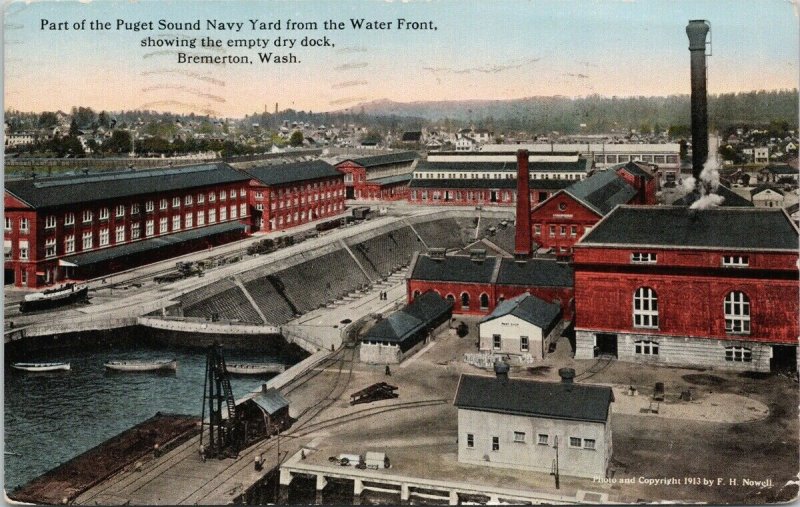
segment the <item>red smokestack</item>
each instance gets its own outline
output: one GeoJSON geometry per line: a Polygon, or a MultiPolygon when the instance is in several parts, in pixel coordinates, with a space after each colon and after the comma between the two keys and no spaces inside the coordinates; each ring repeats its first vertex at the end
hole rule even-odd
{"type": "Polygon", "coordinates": [[[528,150],[520,149],[517,153],[517,197],[516,220],[515,253],[515,257],[520,258],[528,258],[531,254],[530,200],[528,158],[528,150]]]}

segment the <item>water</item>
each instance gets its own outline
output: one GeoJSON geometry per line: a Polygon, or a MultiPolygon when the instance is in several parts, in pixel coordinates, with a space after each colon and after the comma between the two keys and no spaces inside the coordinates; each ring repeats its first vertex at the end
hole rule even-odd
{"type": "MultiPolygon", "coordinates": [[[[66,461],[140,422],[153,416],[157,411],[200,416],[202,407],[206,355],[202,349],[126,348],[118,347],[101,352],[66,350],[50,352],[26,359],[33,361],[62,361],[71,363],[71,372],[34,374],[14,370],[5,364],[5,408],[4,412],[5,448],[5,489],[10,491],[66,461]],[[108,360],[172,358],[178,358],[178,369],[175,374],[141,373],[106,373],[103,363],[108,360]]],[[[289,361],[263,352],[222,350],[227,362],[245,361],[262,362],[289,361]]],[[[270,376],[231,377],[232,392],[237,399],[260,386],[270,376]]]]}

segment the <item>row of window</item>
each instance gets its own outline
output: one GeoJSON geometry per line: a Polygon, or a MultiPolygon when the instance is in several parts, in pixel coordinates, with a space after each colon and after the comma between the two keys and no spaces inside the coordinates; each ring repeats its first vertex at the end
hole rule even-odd
{"type": "Polygon", "coordinates": [[[291,213],[287,213],[284,215],[275,216],[271,219],[276,226],[280,227],[286,224],[301,222],[308,220],[312,220],[319,216],[332,213],[336,211],[340,211],[344,209],[344,203],[336,203],[316,208],[313,210],[291,213]]]}
{"type": "MultiPolygon", "coordinates": [[[[732,291],[725,296],[723,306],[726,332],[734,334],[750,334],[750,299],[745,293],[738,291],[732,291]]],[[[640,287],[634,292],[633,303],[633,326],[640,328],[659,328],[659,317],[658,298],[654,289],[647,287],[640,287]]]]}
{"type": "MultiPolygon", "coordinates": [[[[331,199],[331,198],[344,195],[344,188],[317,192],[311,194],[302,194],[299,196],[302,203],[306,203],[306,198],[309,202],[318,201],[322,199],[331,199]]],[[[287,202],[290,202],[292,197],[297,201],[297,194],[291,194],[287,191],[285,197],[280,189],[278,192],[272,191],[269,198],[273,201],[288,197],[287,202]]],[[[254,192],[254,198],[257,200],[264,200],[264,192],[259,190],[254,192]]]]}
{"type": "Polygon", "coordinates": [[[288,208],[292,206],[304,205],[306,202],[311,203],[326,199],[331,199],[332,197],[340,197],[344,195],[344,189],[335,192],[333,196],[328,191],[327,196],[316,194],[307,198],[306,200],[306,196],[294,197],[294,199],[289,198],[282,200],[272,201],[270,204],[272,210],[279,209],[288,208]]]}
{"type": "Polygon", "coordinates": [[[644,155],[640,154],[630,155],[601,155],[595,155],[595,161],[599,163],[613,163],[613,164],[632,161],[640,161],[654,163],[661,163],[678,164],[678,155],[644,155]]]}
{"type": "MultiPolygon", "coordinates": [[[[571,436],[568,440],[568,444],[570,448],[592,450],[596,450],[596,440],[571,436]]],[[[547,446],[556,441],[547,434],[539,433],[536,440],[537,445],[547,446]]],[[[527,437],[525,432],[517,431],[513,431],[513,443],[527,443],[527,437]]],[[[475,449],[475,438],[473,433],[466,433],[466,447],[470,449],[475,449]]],[[[500,437],[496,436],[491,436],[492,451],[500,451],[500,437]]]]}
{"type": "MultiPolygon", "coordinates": [[[[561,225],[551,224],[549,227],[549,237],[553,238],[557,236],[565,237],[568,235],[573,238],[577,237],[578,231],[578,225],[561,225]]],[[[534,224],[533,227],[534,236],[542,236],[542,228],[541,224],[534,224]]]]}
{"type": "MultiPolygon", "coordinates": [[[[731,362],[752,362],[752,352],[750,348],[739,346],[730,346],[725,348],[725,360],[731,362]]],[[[636,355],[648,355],[652,356],[659,355],[659,344],[657,341],[647,340],[638,340],[634,342],[634,351],[636,355]]]]}
{"type": "MultiPolygon", "coordinates": [[[[306,184],[305,189],[302,185],[299,187],[295,186],[290,188],[279,188],[276,193],[273,189],[270,193],[271,198],[282,197],[285,195],[294,195],[305,190],[307,192],[314,190],[327,188],[336,186],[338,185],[338,181],[327,180],[329,181],[310,183],[306,184]]],[[[256,198],[260,198],[261,191],[256,191],[256,198]]]]}
{"type": "MultiPolygon", "coordinates": [[[[199,210],[196,215],[190,212],[183,215],[175,215],[171,217],[171,222],[168,217],[160,217],[158,225],[158,234],[162,234],[206,225],[206,213],[199,210]]],[[[235,219],[246,215],[246,203],[239,206],[230,206],[230,216],[226,207],[220,207],[219,212],[219,220],[224,221],[229,219],[235,219]]],[[[83,251],[94,248],[94,236],[92,231],[86,231],[81,234],[83,251]]],[[[104,247],[110,245],[110,228],[101,228],[98,233],[99,246],[104,247]]],[[[75,253],[75,235],[71,234],[64,237],[64,254],[75,253]]],[[[45,242],[45,257],[52,257],[57,255],[55,238],[48,238],[45,242]]],[[[119,225],[114,228],[115,245],[125,242],[126,229],[124,225],[119,225]]],[[[141,238],[141,223],[130,224],[130,240],[136,240],[141,238]]],[[[156,234],[155,222],[152,218],[145,221],[145,238],[156,234]]],[[[217,209],[208,209],[208,223],[212,224],[217,222],[217,209]]],[[[27,251],[24,258],[20,252],[20,260],[27,260],[27,251]]]]}
{"type": "MultiPolygon", "coordinates": [[[[721,265],[724,267],[749,267],[749,257],[741,255],[723,255],[721,258],[721,265]]],[[[631,252],[631,263],[640,263],[653,264],[657,263],[657,254],[650,252],[631,252]]]]}

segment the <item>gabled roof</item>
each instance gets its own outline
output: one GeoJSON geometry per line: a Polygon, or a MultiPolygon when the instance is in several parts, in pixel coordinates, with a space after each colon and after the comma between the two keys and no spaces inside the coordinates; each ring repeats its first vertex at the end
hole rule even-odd
{"type": "Polygon", "coordinates": [[[641,176],[648,180],[654,179],[653,175],[647,170],[643,167],[649,167],[645,164],[637,161],[631,161],[629,162],[615,165],[610,168],[616,171],[624,170],[635,176],[641,176]]]}
{"type": "Polygon", "coordinates": [[[756,195],[766,190],[770,190],[782,196],[786,194],[783,191],[776,187],[770,184],[762,184],[750,190],[751,197],[756,195]]]}
{"type": "Polygon", "coordinates": [[[497,257],[489,257],[481,262],[476,262],[465,256],[446,256],[442,259],[438,260],[426,255],[419,255],[411,273],[411,279],[417,280],[462,282],[473,283],[492,283],[492,276],[498,261],[497,257]]]}
{"type": "Polygon", "coordinates": [[[277,389],[272,388],[261,392],[252,397],[251,400],[264,410],[267,413],[271,415],[284,408],[289,406],[289,403],[277,389]]]}
{"type": "Polygon", "coordinates": [[[374,341],[394,343],[400,343],[409,338],[432,323],[437,321],[445,314],[451,310],[453,303],[443,298],[433,291],[428,291],[416,298],[408,305],[378,322],[366,332],[363,338],[364,341],[374,341]]]}
{"type": "Polygon", "coordinates": [[[312,160],[314,161],[292,163],[279,165],[268,165],[253,167],[243,171],[266,185],[275,185],[344,175],[330,164],[321,160],[312,160]]]}
{"type": "Polygon", "coordinates": [[[577,182],[563,190],[600,215],[605,215],[617,205],[626,204],[637,194],[636,189],[630,185],[613,170],[598,172],[587,178],[577,182]]]}
{"type": "Polygon", "coordinates": [[[571,266],[565,263],[560,263],[553,259],[529,259],[525,261],[518,261],[508,258],[502,258],[500,267],[496,282],[500,285],[524,285],[536,287],[570,287],[574,285],[573,278],[574,274],[571,266]]]}
{"type": "Polygon", "coordinates": [[[435,291],[429,290],[414,299],[411,304],[407,305],[403,311],[413,316],[426,323],[426,324],[435,320],[452,308],[453,304],[452,302],[438,295],[435,291]]]}
{"type": "Polygon", "coordinates": [[[175,168],[144,170],[127,170],[61,177],[12,180],[5,181],[5,190],[34,208],[41,208],[84,203],[88,202],[202,187],[249,180],[249,176],[234,169],[227,164],[219,162],[175,168]]]}
{"type": "Polygon", "coordinates": [[[781,208],[757,208],[723,207],[695,210],[672,206],[619,206],[598,223],[576,246],[606,245],[613,246],[734,249],[739,250],[775,250],[797,252],[798,230],[781,208]]]}
{"type": "Polygon", "coordinates": [[[578,384],[545,382],[510,378],[503,380],[493,377],[461,374],[454,402],[455,407],[464,409],[566,420],[572,420],[605,423],[609,416],[610,404],[615,399],[611,387],[578,384]]]}
{"type": "Polygon", "coordinates": [[[511,315],[544,329],[548,328],[559,319],[561,313],[561,309],[560,305],[547,302],[528,293],[526,293],[511,299],[500,302],[493,312],[480,321],[487,322],[503,316],[511,315]]]}
{"type": "Polygon", "coordinates": [[[381,155],[377,155],[350,159],[340,162],[341,163],[348,160],[357,164],[365,168],[375,167],[385,165],[404,163],[411,162],[419,157],[418,153],[414,151],[404,151],[381,155]]]}
{"type": "MultiPolygon", "coordinates": [[[[724,199],[720,205],[723,207],[754,207],[753,203],[745,198],[734,192],[724,185],[719,185],[715,193],[724,199]]],[[[674,206],[689,206],[700,198],[699,192],[694,191],[671,203],[674,206]]]]}

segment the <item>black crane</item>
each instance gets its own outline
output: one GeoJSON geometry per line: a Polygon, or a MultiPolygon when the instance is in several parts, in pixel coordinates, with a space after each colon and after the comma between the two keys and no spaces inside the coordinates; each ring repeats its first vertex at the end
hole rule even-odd
{"type": "Polygon", "coordinates": [[[200,451],[203,458],[214,457],[221,459],[225,457],[238,455],[240,447],[240,439],[241,433],[236,412],[236,407],[224,358],[219,344],[215,343],[208,348],[202,414],[203,427],[201,432],[200,451]],[[206,428],[208,433],[208,443],[204,447],[203,438],[206,428]],[[208,408],[209,416],[207,421],[205,415],[206,405],[208,408]],[[227,418],[223,418],[223,409],[227,411],[227,418]]]}

